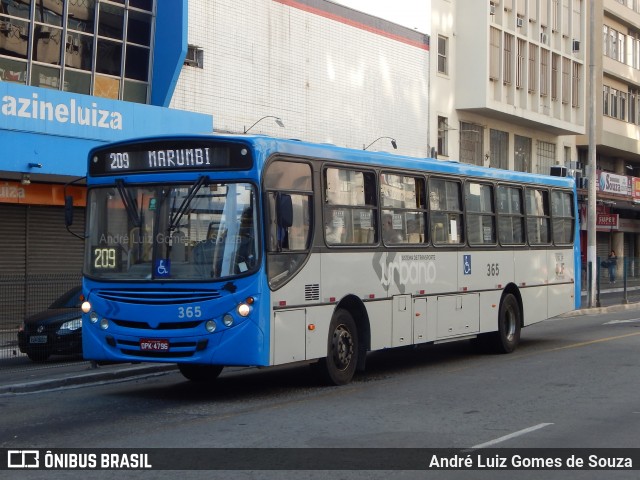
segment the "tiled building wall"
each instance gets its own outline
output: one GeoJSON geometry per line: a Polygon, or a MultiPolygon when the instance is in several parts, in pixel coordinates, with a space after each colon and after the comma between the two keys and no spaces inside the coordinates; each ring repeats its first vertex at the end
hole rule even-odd
{"type": "MultiPolygon", "coordinates": [[[[251,132],[359,148],[383,135],[397,139],[398,153],[416,156],[428,156],[429,48],[385,35],[386,23],[380,19],[380,28],[366,29],[346,18],[300,7],[315,2],[295,2],[268,0],[196,0],[189,3],[189,43],[204,49],[204,68],[184,66],[171,105],[176,108],[212,114],[216,130],[240,132],[262,116],[274,115],[282,118],[286,128],[280,128],[270,119],[260,122],[251,132]]],[[[371,149],[392,150],[389,140],[380,140],[371,149]]],[[[407,29],[407,37],[415,36],[415,32],[407,29]]]]}

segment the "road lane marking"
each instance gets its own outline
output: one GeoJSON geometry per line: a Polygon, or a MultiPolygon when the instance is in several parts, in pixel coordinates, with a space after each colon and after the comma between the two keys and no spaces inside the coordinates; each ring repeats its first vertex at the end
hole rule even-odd
{"type": "Polygon", "coordinates": [[[504,441],[509,440],[546,427],[554,424],[552,423],[542,423],[501,437],[474,446],[470,449],[478,449],[485,448],[489,446],[504,442],[504,441]]]}
{"type": "Polygon", "coordinates": [[[549,351],[557,351],[561,350],[586,346],[603,342],[606,342],[620,339],[640,335],[640,332],[633,333],[617,336],[608,337],[589,341],[569,345],[546,350],[549,351]]]}
{"type": "Polygon", "coordinates": [[[640,319],[631,319],[627,320],[613,320],[605,323],[602,325],[611,325],[618,324],[631,323],[635,323],[640,322],[640,319]]]}

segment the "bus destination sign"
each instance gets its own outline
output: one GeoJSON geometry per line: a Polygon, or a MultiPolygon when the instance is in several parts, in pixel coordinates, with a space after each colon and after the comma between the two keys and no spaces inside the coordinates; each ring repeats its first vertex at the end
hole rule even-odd
{"type": "Polygon", "coordinates": [[[240,144],[217,142],[185,142],[177,141],[171,142],[164,141],[95,150],[89,162],[89,170],[92,175],[102,175],[157,172],[201,170],[209,171],[224,170],[244,170],[252,168],[252,161],[249,148],[245,145],[240,144]]]}

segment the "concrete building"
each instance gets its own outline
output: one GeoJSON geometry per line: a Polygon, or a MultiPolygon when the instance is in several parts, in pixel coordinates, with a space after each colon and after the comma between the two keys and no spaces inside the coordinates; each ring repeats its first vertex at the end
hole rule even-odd
{"type": "Polygon", "coordinates": [[[481,2],[472,0],[432,0],[432,22],[431,39],[433,60],[431,70],[431,121],[432,142],[437,141],[438,157],[486,166],[547,174],[552,165],[567,165],[576,160],[575,135],[585,134],[585,29],[586,13],[583,0],[506,0],[481,2]]]}
{"type": "MultiPolygon", "coordinates": [[[[397,153],[423,157],[428,156],[429,80],[429,40],[427,35],[325,0],[216,0],[189,2],[189,59],[180,76],[171,105],[181,109],[212,114],[218,131],[241,132],[265,115],[280,117],[285,127],[279,127],[272,119],[261,122],[252,129],[252,133],[262,133],[359,149],[383,135],[397,140],[397,153]]],[[[382,139],[370,148],[392,150],[389,139],[382,139]]]]}
{"type": "MultiPolygon", "coordinates": [[[[589,71],[588,0],[499,0],[483,2],[471,0],[432,0],[432,20],[431,39],[433,59],[431,69],[431,144],[437,139],[439,157],[488,166],[548,174],[551,165],[563,165],[578,178],[583,260],[586,260],[587,194],[585,180],[588,152],[587,124],[589,107],[588,86],[589,71]]],[[[636,0],[605,0],[595,2],[594,63],[596,72],[595,103],[597,164],[597,254],[605,259],[613,248],[619,257],[640,257],[640,222],[637,210],[640,197],[640,162],[640,3],[636,0]]]]}
{"type": "MultiPolygon", "coordinates": [[[[612,249],[616,251],[617,257],[640,258],[640,122],[640,3],[636,0],[604,0],[596,2],[594,14],[595,28],[595,55],[594,62],[596,73],[595,93],[596,145],[596,163],[598,192],[597,199],[597,255],[605,258],[612,249]]],[[[586,166],[588,157],[588,136],[578,136],[576,140],[580,162],[586,166]]],[[[637,262],[630,262],[629,266],[633,273],[637,272],[637,262]]]]}

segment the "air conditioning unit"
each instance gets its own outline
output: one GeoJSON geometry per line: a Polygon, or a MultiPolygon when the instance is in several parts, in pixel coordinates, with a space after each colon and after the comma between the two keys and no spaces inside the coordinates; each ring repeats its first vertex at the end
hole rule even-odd
{"type": "Polygon", "coordinates": [[[516,20],[516,26],[518,27],[522,27],[523,25],[523,18],[519,17],[517,17],[516,20]]]}
{"type": "Polygon", "coordinates": [[[567,168],[564,166],[555,165],[557,166],[551,166],[550,169],[550,175],[553,176],[563,177],[567,177],[567,168]]]}
{"type": "Polygon", "coordinates": [[[578,52],[580,49],[580,41],[574,39],[572,42],[572,49],[574,52],[578,52]]]}
{"type": "Polygon", "coordinates": [[[548,37],[547,33],[543,32],[540,35],[540,42],[546,44],[548,43],[548,37]]]}

